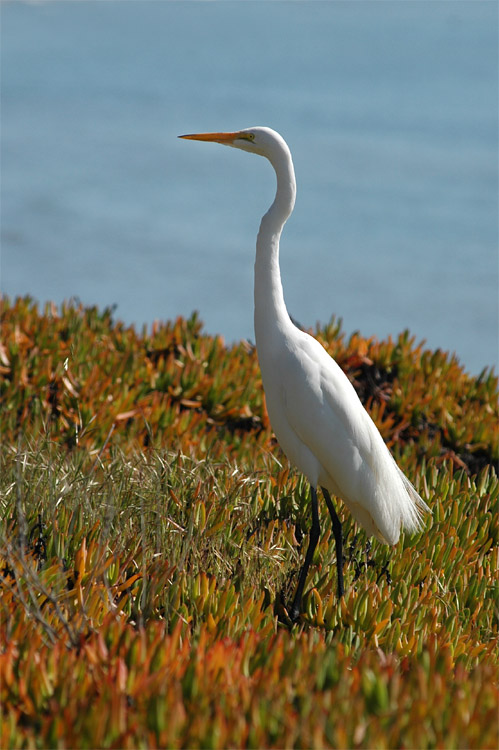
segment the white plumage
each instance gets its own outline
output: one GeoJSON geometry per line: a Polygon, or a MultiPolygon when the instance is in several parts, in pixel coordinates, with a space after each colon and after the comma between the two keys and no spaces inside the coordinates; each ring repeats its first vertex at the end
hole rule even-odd
{"type": "Polygon", "coordinates": [[[193,140],[214,141],[264,156],[272,163],[278,179],[275,201],[262,219],[257,239],[255,267],[255,337],[270,421],[279,443],[289,459],[309,480],[312,490],[312,528],[308,550],[291,610],[292,619],[298,619],[306,576],[319,535],[316,489],[321,486],[332,518],[337,550],[338,594],[343,594],[341,525],[336,515],[329,492],[342,499],[358,523],[384,544],[397,544],[402,527],[413,533],[420,528],[421,512],[430,510],[397,465],[370,416],[365,410],[348,378],[317,340],[293,324],[285,307],[279,267],[279,243],[282,229],[294,206],[296,186],[293,164],[288,146],[278,133],[266,127],[255,127],[233,133],[212,133],[181,136],[193,140]]]}

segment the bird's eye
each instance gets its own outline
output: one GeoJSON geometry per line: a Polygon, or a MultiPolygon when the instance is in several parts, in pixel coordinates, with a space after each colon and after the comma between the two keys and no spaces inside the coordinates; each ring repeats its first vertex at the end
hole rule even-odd
{"type": "Polygon", "coordinates": [[[255,134],[253,133],[248,133],[246,134],[245,135],[246,139],[252,142],[255,140],[255,134]]]}

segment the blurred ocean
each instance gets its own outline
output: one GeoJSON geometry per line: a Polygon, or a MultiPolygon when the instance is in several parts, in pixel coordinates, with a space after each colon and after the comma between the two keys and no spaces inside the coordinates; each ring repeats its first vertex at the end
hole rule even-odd
{"type": "Polygon", "coordinates": [[[381,337],[408,329],[431,347],[454,351],[472,374],[497,362],[498,322],[498,23],[496,2],[187,2],[127,2],[5,2],[1,4],[2,122],[1,222],[2,228],[2,290],[10,296],[30,294],[42,302],[78,297],[86,304],[117,305],[116,317],[139,325],[199,310],[208,332],[223,334],[228,342],[253,335],[252,284],[255,238],[260,219],[273,198],[274,179],[271,167],[262,159],[216,145],[179,141],[177,134],[268,125],[283,133],[293,152],[298,183],[297,205],[282,238],[281,264],[288,311],[306,327],[340,316],[346,331],[381,337]]]}

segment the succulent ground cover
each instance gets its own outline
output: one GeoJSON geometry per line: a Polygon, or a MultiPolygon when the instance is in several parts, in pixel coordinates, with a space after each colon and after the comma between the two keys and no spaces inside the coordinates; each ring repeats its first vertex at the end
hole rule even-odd
{"type": "Polygon", "coordinates": [[[290,629],[286,615],[306,546],[311,517],[306,482],[288,464],[275,441],[266,414],[256,354],[247,341],[228,348],[221,338],[206,336],[197,317],[157,325],[141,332],[114,321],[112,311],[71,305],[40,308],[29,298],[3,301],[0,355],[1,398],[0,659],[1,747],[362,748],[497,748],[497,689],[498,447],[497,380],[491,369],[471,378],[452,355],[426,350],[406,333],[387,341],[366,340],[356,333],[347,340],[337,320],[315,333],[351,379],[400,464],[433,510],[422,531],[391,548],[369,541],[338,501],[346,538],[344,599],[337,601],[333,537],[328,514],[321,508],[322,533],[307,586],[301,623],[290,629]]]}

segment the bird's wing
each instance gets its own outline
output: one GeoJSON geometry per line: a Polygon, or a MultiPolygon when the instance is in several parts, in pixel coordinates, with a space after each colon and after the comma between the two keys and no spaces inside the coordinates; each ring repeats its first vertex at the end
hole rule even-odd
{"type": "Polygon", "coordinates": [[[352,385],[342,370],[319,343],[305,333],[292,353],[296,363],[286,367],[282,373],[283,383],[286,393],[286,415],[291,426],[304,443],[309,447],[324,467],[333,477],[344,494],[351,489],[351,480],[356,475],[365,456],[369,455],[371,447],[370,433],[364,416],[365,412],[352,385]]]}
{"type": "Polygon", "coordinates": [[[304,445],[310,449],[319,462],[322,469],[320,480],[325,486],[343,499],[353,514],[368,531],[384,541],[396,543],[402,525],[411,530],[418,529],[419,511],[427,507],[396,464],[373,421],[364,408],[347,376],[319,343],[306,334],[295,342],[292,353],[295,363],[283,373],[283,385],[286,391],[286,418],[304,445]]]}

